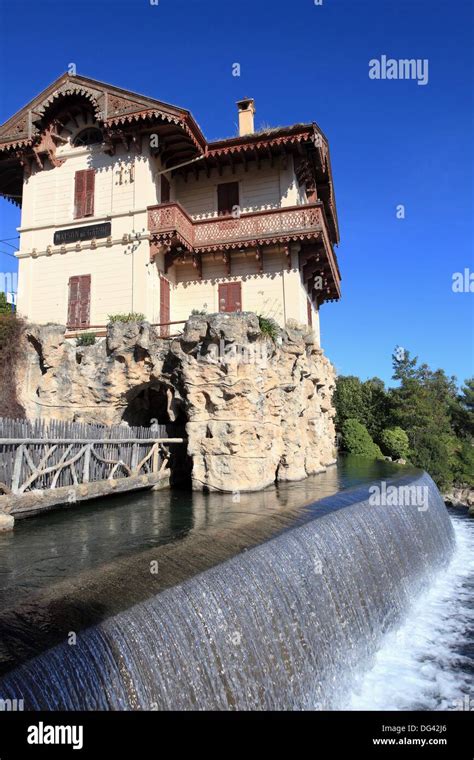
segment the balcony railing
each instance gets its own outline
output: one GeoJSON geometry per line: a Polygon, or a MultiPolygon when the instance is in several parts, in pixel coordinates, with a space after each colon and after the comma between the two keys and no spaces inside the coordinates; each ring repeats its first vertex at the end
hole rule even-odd
{"type": "Polygon", "coordinates": [[[149,216],[148,223],[150,232],[163,238],[179,238],[181,243],[194,252],[212,251],[228,247],[235,247],[241,244],[257,242],[283,238],[296,239],[307,237],[322,231],[325,224],[319,203],[247,213],[234,218],[230,216],[201,220],[193,220],[179,203],[175,202],[148,208],[149,216]]]}
{"type": "Polygon", "coordinates": [[[253,212],[242,214],[238,217],[229,216],[200,220],[193,220],[179,202],[168,203],[148,208],[148,223],[152,244],[171,247],[180,245],[193,254],[243,248],[247,247],[280,243],[288,244],[293,241],[308,241],[320,239],[323,243],[337,290],[340,277],[337,264],[328,233],[327,226],[321,201],[308,204],[253,212]]]}

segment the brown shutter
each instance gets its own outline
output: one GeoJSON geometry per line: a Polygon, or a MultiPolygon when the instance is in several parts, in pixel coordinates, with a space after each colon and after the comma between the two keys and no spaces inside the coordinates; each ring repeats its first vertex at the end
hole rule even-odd
{"type": "MultiPolygon", "coordinates": [[[[160,279],[160,323],[170,322],[170,285],[168,280],[161,276],[160,279]]],[[[169,336],[169,326],[162,326],[160,332],[162,337],[169,336]]]]}
{"type": "Polygon", "coordinates": [[[74,276],[69,279],[69,290],[68,311],[67,326],[71,328],[86,327],[90,325],[90,306],[91,284],[91,275],[84,275],[82,276],[74,276]]]}
{"type": "Polygon", "coordinates": [[[170,184],[165,175],[161,175],[161,203],[166,203],[170,201],[170,184]]]}
{"type": "Polygon", "coordinates": [[[84,171],[77,171],[75,174],[75,187],[74,210],[74,217],[77,218],[84,216],[85,198],[85,176],[84,171]]]}
{"type": "Polygon", "coordinates": [[[218,211],[219,215],[227,215],[231,214],[234,206],[238,206],[240,202],[239,195],[239,182],[232,182],[230,183],[222,183],[217,186],[218,196],[218,211]]]}
{"type": "Polygon", "coordinates": [[[75,174],[75,193],[74,214],[75,218],[79,218],[93,215],[94,211],[95,169],[92,169],[77,171],[75,174]]]}
{"type": "Polygon", "coordinates": [[[219,308],[219,312],[233,312],[242,310],[241,283],[239,282],[234,282],[230,283],[225,283],[219,284],[218,290],[219,308]]]}
{"type": "Polygon", "coordinates": [[[92,216],[94,213],[94,204],[95,182],[95,169],[86,170],[86,176],[85,205],[84,216],[92,216]]]}
{"type": "Polygon", "coordinates": [[[307,301],[307,313],[308,325],[311,326],[312,326],[312,312],[311,303],[309,299],[307,301]]]}
{"type": "Polygon", "coordinates": [[[234,282],[229,284],[229,296],[230,306],[229,311],[242,311],[241,296],[241,282],[234,282]]]}
{"type": "Polygon", "coordinates": [[[91,275],[86,275],[80,277],[80,301],[79,324],[82,328],[90,325],[90,311],[91,289],[91,275]]]}
{"type": "Polygon", "coordinates": [[[67,326],[74,326],[77,322],[77,315],[79,300],[79,277],[71,277],[69,280],[68,313],[67,320],[67,326]]]}

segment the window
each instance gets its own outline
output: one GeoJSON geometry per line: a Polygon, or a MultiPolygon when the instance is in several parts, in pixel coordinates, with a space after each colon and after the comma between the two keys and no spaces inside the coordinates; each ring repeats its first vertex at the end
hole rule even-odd
{"type": "Polygon", "coordinates": [[[161,203],[166,203],[170,201],[170,184],[165,175],[161,175],[161,203]]]}
{"type": "Polygon", "coordinates": [[[88,327],[90,323],[90,306],[91,284],[91,275],[84,275],[80,276],[74,276],[69,279],[68,309],[67,324],[68,328],[81,328],[88,327]]]}
{"type": "Polygon", "coordinates": [[[92,144],[102,143],[103,139],[102,132],[97,128],[93,127],[89,127],[81,131],[74,139],[73,143],[74,147],[93,145],[92,144]]]}
{"type": "Polygon", "coordinates": [[[218,215],[231,215],[234,206],[240,206],[239,193],[239,182],[231,182],[229,183],[222,183],[217,186],[218,198],[218,215]]]}
{"type": "Polygon", "coordinates": [[[219,311],[222,312],[232,312],[241,311],[242,306],[241,303],[242,299],[241,294],[241,282],[232,282],[228,283],[223,283],[218,285],[219,311]]]}
{"type": "Polygon", "coordinates": [[[94,211],[94,199],[95,173],[95,169],[89,169],[75,172],[75,187],[74,210],[74,217],[79,218],[93,215],[94,211]]]}

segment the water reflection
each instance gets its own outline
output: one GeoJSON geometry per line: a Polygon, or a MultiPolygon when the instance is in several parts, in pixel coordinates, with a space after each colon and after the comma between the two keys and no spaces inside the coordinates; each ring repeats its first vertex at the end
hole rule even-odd
{"type": "Polygon", "coordinates": [[[243,493],[238,497],[231,494],[206,494],[175,490],[149,491],[101,499],[81,506],[70,507],[38,517],[17,522],[13,533],[0,534],[0,610],[24,600],[31,593],[50,586],[53,582],[75,577],[80,573],[193,534],[237,529],[252,521],[264,517],[270,527],[273,520],[277,530],[282,526],[282,518],[289,520],[298,516],[303,510],[318,509],[314,502],[342,490],[384,477],[390,477],[407,471],[387,462],[372,462],[355,457],[346,457],[323,473],[298,482],[280,484],[258,493],[243,493]]]}

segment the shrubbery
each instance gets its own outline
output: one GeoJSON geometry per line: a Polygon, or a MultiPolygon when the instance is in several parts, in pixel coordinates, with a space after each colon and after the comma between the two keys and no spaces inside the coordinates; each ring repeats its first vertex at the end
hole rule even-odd
{"type": "Polygon", "coordinates": [[[382,453],[377,444],[375,444],[366,427],[355,419],[346,419],[342,426],[341,433],[342,448],[345,452],[366,458],[373,459],[383,459],[382,453]]]}
{"type": "Polygon", "coordinates": [[[85,332],[80,334],[77,338],[76,345],[79,347],[84,347],[94,345],[96,342],[96,337],[95,333],[89,332],[85,332]]]}
{"type": "Polygon", "coordinates": [[[21,339],[24,326],[22,320],[16,316],[9,305],[8,313],[0,313],[0,417],[21,418],[25,416],[24,410],[18,401],[16,393],[16,369],[21,350],[21,339]]]}
{"type": "Polygon", "coordinates": [[[277,323],[274,319],[260,315],[258,315],[259,325],[262,335],[263,336],[275,341],[279,334],[280,329],[277,323]]]}
{"type": "Polygon", "coordinates": [[[128,313],[120,313],[108,316],[108,324],[121,323],[140,323],[145,321],[146,319],[144,314],[136,312],[132,312],[128,313]]]}
{"type": "Polygon", "coordinates": [[[425,364],[418,365],[418,358],[411,358],[408,351],[402,350],[393,355],[393,378],[399,385],[386,389],[382,381],[376,378],[363,382],[355,376],[339,376],[333,401],[336,409],[336,427],[342,438],[344,450],[361,447],[377,458],[360,429],[365,429],[371,439],[379,444],[385,454],[392,457],[409,459],[410,463],[427,471],[442,489],[454,484],[474,484],[474,378],[467,379],[459,392],[455,377],[448,377],[443,370],[432,370],[425,364]],[[347,436],[348,429],[351,448],[348,447],[347,436]],[[356,421],[360,427],[354,427],[356,421]]]}
{"type": "Polygon", "coordinates": [[[409,441],[407,433],[401,427],[396,427],[392,428],[387,428],[382,431],[378,439],[378,442],[384,454],[394,459],[407,459],[409,455],[409,441]]]}

